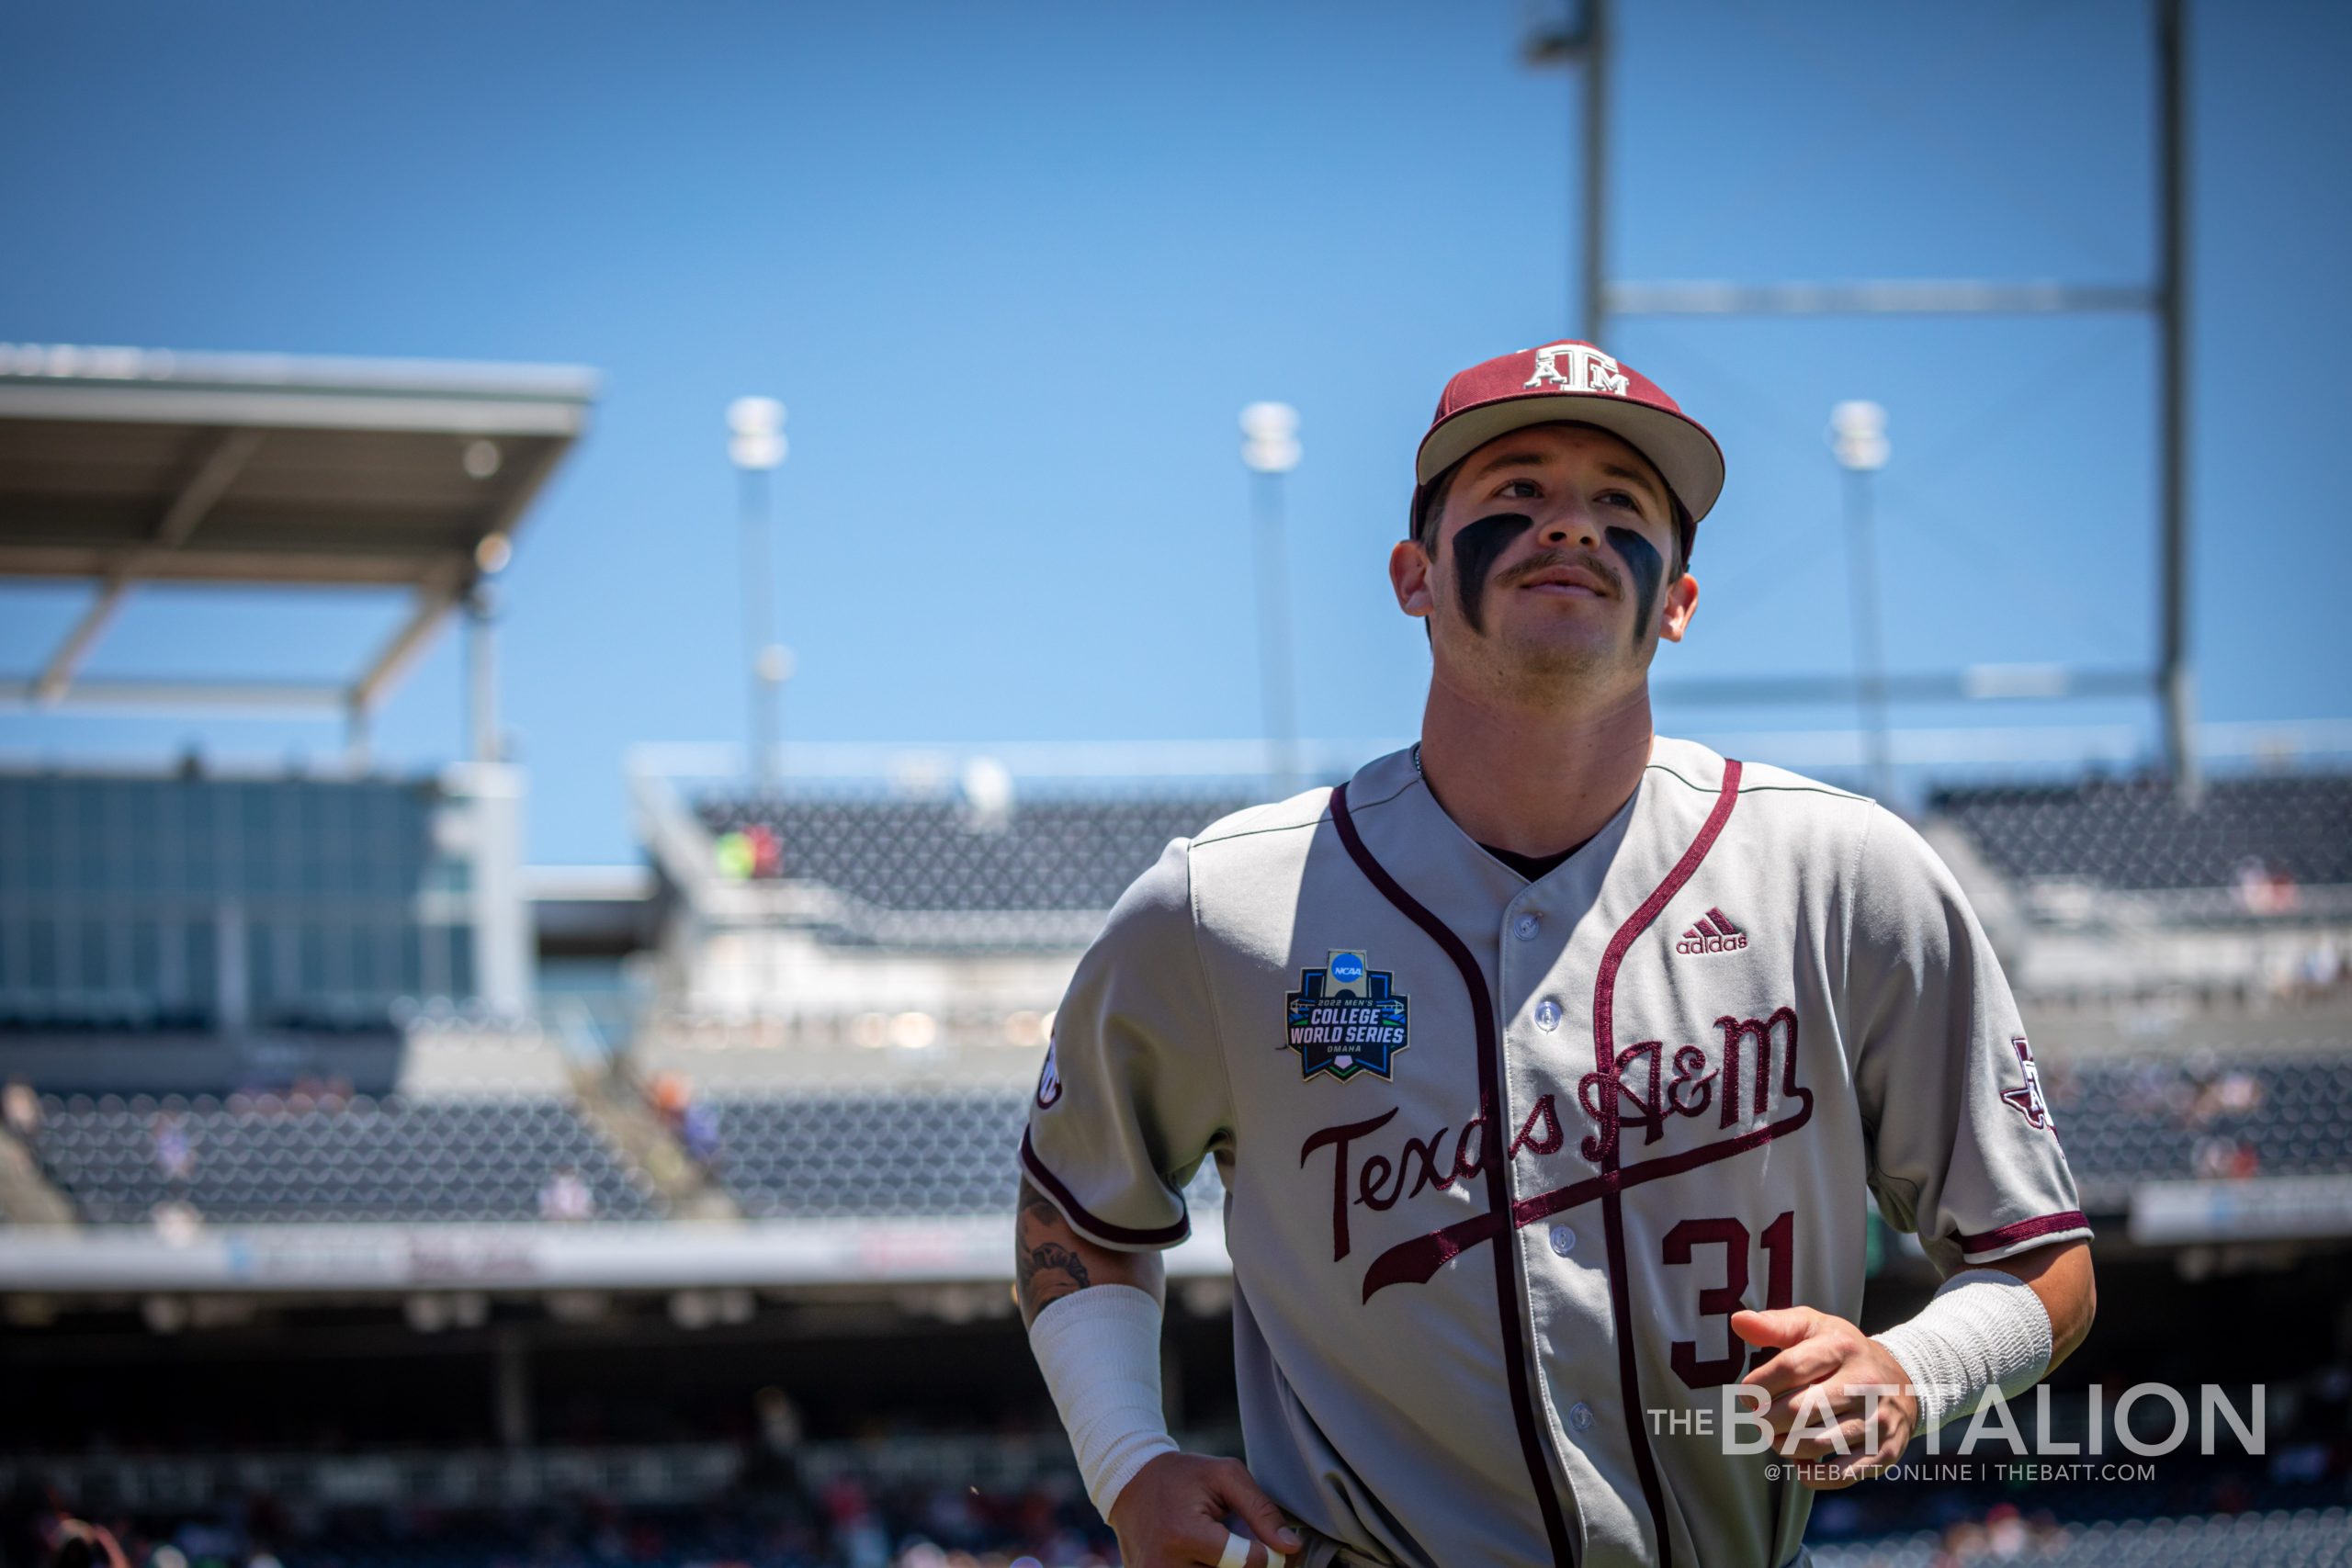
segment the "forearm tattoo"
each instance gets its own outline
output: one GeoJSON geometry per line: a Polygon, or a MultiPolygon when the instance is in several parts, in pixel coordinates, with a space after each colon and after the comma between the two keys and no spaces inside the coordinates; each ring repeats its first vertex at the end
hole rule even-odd
{"type": "Polygon", "coordinates": [[[1072,1244],[1078,1239],[1061,1215],[1031,1184],[1023,1183],[1016,1242],[1017,1292],[1024,1314],[1032,1318],[1044,1305],[1091,1284],[1088,1269],[1072,1244]]]}

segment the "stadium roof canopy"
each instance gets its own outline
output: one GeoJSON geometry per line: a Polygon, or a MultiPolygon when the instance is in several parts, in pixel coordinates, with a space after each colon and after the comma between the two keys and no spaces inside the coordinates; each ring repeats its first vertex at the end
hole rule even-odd
{"type": "Polygon", "coordinates": [[[85,580],[98,585],[92,602],[38,671],[0,671],[0,701],[149,708],[202,705],[337,710],[360,721],[455,604],[503,562],[526,508],[583,429],[598,386],[594,373],[578,367],[347,359],[0,344],[0,579],[85,580]],[[414,596],[411,614],[347,683],[77,679],[76,671],[134,585],[159,583],[402,588],[414,596]]]}

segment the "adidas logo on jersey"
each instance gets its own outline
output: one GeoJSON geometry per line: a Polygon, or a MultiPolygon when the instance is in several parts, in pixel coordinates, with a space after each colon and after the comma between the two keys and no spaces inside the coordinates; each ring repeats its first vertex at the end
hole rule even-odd
{"type": "Polygon", "coordinates": [[[1714,953],[1743,949],[1747,945],[1747,937],[1718,908],[1711,908],[1703,916],[1686,931],[1675,944],[1674,952],[1685,954],[1714,953]]]}

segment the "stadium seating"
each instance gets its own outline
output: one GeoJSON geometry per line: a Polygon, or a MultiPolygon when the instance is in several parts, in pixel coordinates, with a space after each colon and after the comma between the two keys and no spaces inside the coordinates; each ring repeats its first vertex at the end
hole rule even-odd
{"type": "MultiPolygon", "coordinates": [[[[987,1094],[932,1090],[792,1095],[738,1093],[706,1097],[718,1114],[719,1147],[711,1163],[747,1215],[761,1217],[1010,1215],[1017,1190],[1016,1155],[1029,1096],[1024,1090],[987,1094]]],[[[1186,1198],[1195,1212],[1218,1213],[1223,1200],[1213,1162],[1205,1162],[1186,1198]]]]}
{"type": "Polygon", "coordinates": [[[1966,831],[1996,870],[2016,880],[2066,879],[2119,890],[2165,891],[2229,888],[2253,865],[2303,886],[2352,885],[2352,774],[2212,779],[2197,807],[2184,810],[2166,779],[2097,780],[2060,784],[1940,789],[1929,795],[1928,809],[1966,831]]]}
{"type": "Polygon", "coordinates": [[[661,1217],[659,1201],[642,1177],[605,1145],[567,1103],[549,1097],[487,1095],[441,1099],[264,1097],[43,1097],[35,1152],[44,1171],[91,1224],[148,1223],[162,1204],[185,1203],[211,1224],[538,1221],[542,1190],[567,1167],[593,1196],[592,1219],[631,1220],[661,1217]]]}
{"type": "MultiPolygon", "coordinates": [[[[573,1166],[593,1192],[598,1218],[646,1218],[661,1212],[650,1188],[558,1097],[481,1095],[417,1099],[360,1097],[311,1103],[275,1097],[45,1098],[36,1151],[45,1172],[94,1224],[144,1222],[163,1201],[183,1201],[216,1223],[291,1220],[481,1220],[537,1218],[539,1190],[560,1167],[573,1166]],[[186,1143],[187,1175],[169,1175],[165,1139],[186,1143]]],[[[718,1133],[709,1164],[749,1217],[968,1216],[1008,1212],[1026,1091],[923,1089],[705,1093],[718,1133]]],[[[2352,1042],[2332,1054],[2204,1061],[2088,1061],[2045,1076],[2054,1116],[2087,1206],[2119,1212],[2139,1180],[2352,1173],[2352,1042]]],[[[1213,1168],[1205,1168],[1193,1201],[1219,1201],[1213,1168]]]]}
{"type": "MultiPolygon", "coordinates": [[[[599,1218],[640,1218],[659,1212],[648,1190],[559,1099],[535,1097],[353,1100],[298,1111],[277,1099],[102,1099],[46,1097],[37,1150],[44,1169],[94,1223],[143,1222],[157,1203],[176,1198],[218,1222],[317,1219],[532,1219],[548,1173],[569,1163],[588,1181],[599,1218]],[[175,1124],[190,1148],[190,1177],[174,1180],[158,1156],[159,1128],[175,1124]]],[[[717,1122],[711,1167],[749,1217],[968,1216],[1007,1212],[1014,1181],[1012,1156],[1025,1115],[1025,1090],[877,1089],[709,1093],[701,1098],[717,1122]]],[[[2088,1207],[2118,1213],[2139,1180],[2352,1172],[2352,1043],[2331,1054],[2205,1062],[2089,1061],[2044,1077],[2061,1134],[2088,1207]]],[[[1219,1201],[1213,1167],[1204,1168],[1192,1201],[1219,1201]]]]}
{"type": "Polygon", "coordinates": [[[774,834],[781,856],[754,874],[819,883],[874,908],[944,912],[1108,909],[1136,875],[1148,867],[1171,838],[1186,836],[1250,803],[1245,798],[1191,797],[1124,799],[1025,799],[995,818],[951,800],[839,799],[711,800],[701,803],[699,819],[715,837],[758,828],[774,834]]]}
{"type": "MultiPolygon", "coordinates": [[[[1012,1205],[1014,1179],[1011,1158],[1026,1114],[1026,1091],[878,1089],[863,1091],[706,1092],[699,1102],[715,1114],[718,1145],[709,1163],[747,1214],[763,1218],[1002,1213],[1012,1205]]],[[[2120,1213],[2134,1182],[2152,1179],[2352,1173],[2352,1042],[2328,1053],[2280,1057],[2089,1062],[2044,1075],[2053,1114],[2085,1200],[2093,1212],[2120,1213]]],[[[1192,1201],[1219,1201],[1213,1167],[1205,1167],[1192,1201]]]]}
{"type": "Polygon", "coordinates": [[[2040,1568],[2340,1568],[2352,1563],[2352,1510],[2335,1506],[2235,1515],[2148,1518],[2045,1527],[1977,1527],[1959,1532],[1924,1532],[1812,1548],[1815,1568],[1944,1568],[1980,1562],[2030,1561],[2040,1568]]]}
{"type": "Polygon", "coordinates": [[[2096,1210],[2122,1208],[2133,1182],[2154,1179],[2352,1173],[2352,1043],[2334,1052],[2313,1056],[2253,1058],[2232,1055],[2220,1062],[2162,1060],[2086,1062],[2044,1077],[2058,1131],[2086,1203],[2096,1210]]]}
{"type": "MultiPolygon", "coordinates": [[[[786,1492],[744,1493],[693,1508],[617,1508],[605,1505],[395,1516],[345,1508],[332,1529],[272,1541],[242,1522],[187,1521],[171,1532],[224,1562],[236,1560],[229,1549],[246,1540],[288,1568],[480,1568],[483,1564],[628,1562],[647,1568],[734,1562],[748,1568],[804,1568],[860,1562],[919,1568],[977,1561],[942,1551],[988,1553],[978,1561],[1005,1563],[1017,1552],[1041,1565],[1102,1562],[1112,1541],[1073,1484],[998,1488],[804,1483],[785,1479],[786,1492]]],[[[1918,1530],[1846,1541],[1809,1543],[1813,1568],[1969,1568],[1970,1564],[2029,1562],[2040,1568],[2352,1568],[2352,1508],[2335,1506],[2063,1522],[2002,1506],[1939,1531],[1918,1530]]],[[[125,1543],[135,1551],[147,1540],[135,1530],[125,1543]]]]}

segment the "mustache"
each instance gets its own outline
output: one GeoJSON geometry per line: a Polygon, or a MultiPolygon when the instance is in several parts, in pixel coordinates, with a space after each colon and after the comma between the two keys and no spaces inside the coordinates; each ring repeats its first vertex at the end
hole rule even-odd
{"type": "Polygon", "coordinates": [[[1544,571],[1557,568],[1580,568],[1591,572],[1606,583],[1613,594],[1622,598],[1624,594],[1624,576],[1621,569],[1596,552],[1549,548],[1498,575],[1498,582],[1502,586],[1513,586],[1544,571]]]}

